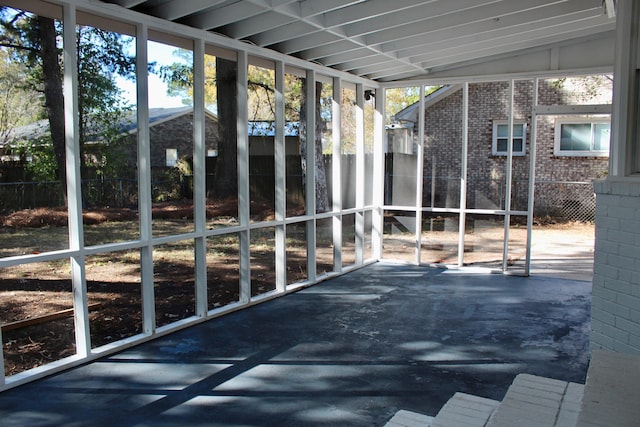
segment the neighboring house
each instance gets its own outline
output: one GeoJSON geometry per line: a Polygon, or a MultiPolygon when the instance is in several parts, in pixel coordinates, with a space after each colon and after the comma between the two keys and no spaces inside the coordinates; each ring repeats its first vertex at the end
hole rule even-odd
{"type": "MultiPolygon", "coordinates": [[[[175,167],[180,159],[193,159],[193,106],[173,108],[153,108],[149,110],[150,134],[152,168],[175,167]]],[[[207,157],[216,157],[218,146],[218,134],[217,117],[211,112],[205,109],[205,147],[207,157]]],[[[129,136],[133,147],[136,147],[137,133],[137,126],[135,121],[130,121],[129,136]]],[[[136,156],[135,150],[130,150],[131,155],[136,156]]]]}
{"type": "MultiPolygon", "coordinates": [[[[604,177],[608,170],[609,136],[610,116],[592,114],[588,115],[552,115],[538,116],[536,146],[536,210],[543,211],[563,210],[559,205],[593,203],[593,191],[590,185],[578,190],[565,189],[564,200],[558,201],[557,194],[549,194],[540,187],[545,183],[563,183],[568,188],[575,182],[590,182],[604,177]]],[[[509,86],[507,81],[469,84],[468,138],[467,207],[481,209],[503,209],[506,171],[509,105],[509,86]]],[[[423,205],[436,207],[457,207],[461,172],[462,132],[462,86],[449,84],[425,97],[425,117],[423,205]]],[[[512,190],[512,209],[526,210],[529,178],[533,81],[516,81],[514,88],[514,108],[512,190]]],[[[540,81],[538,105],[610,104],[612,81],[604,76],[596,76],[589,80],[569,79],[540,81]]],[[[395,115],[395,130],[388,129],[387,134],[408,127],[417,137],[418,104],[413,104],[395,115]]],[[[404,144],[402,153],[415,155],[415,146],[408,147],[404,144]]],[[[387,140],[398,139],[397,135],[387,140]]]]}
{"type": "MultiPolygon", "coordinates": [[[[185,187],[184,178],[192,173],[188,169],[175,170],[182,160],[192,164],[194,144],[193,139],[193,106],[172,108],[150,108],[149,113],[149,128],[151,169],[154,185],[154,194],[164,198],[169,194],[179,197],[189,197],[185,187]]],[[[275,177],[274,158],[275,123],[271,121],[250,121],[248,125],[252,175],[262,177],[266,188],[273,192],[273,185],[267,186],[275,177]]],[[[14,129],[0,159],[0,180],[7,182],[22,182],[24,174],[24,161],[30,162],[29,158],[21,159],[11,153],[11,145],[21,141],[34,141],[48,138],[49,126],[47,119],[35,123],[14,129]]],[[[115,141],[118,153],[119,176],[100,176],[104,178],[134,180],[137,168],[138,147],[137,142],[138,137],[136,112],[132,111],[118,124],[122,137],[115,141]]],[[[218,151],[218,127],[217,118],[211,111],[205,111],[205,138],[207,185],[212,185],[218,151]]],[[[110,143],[101,138],[100,132],[95,132],[97,136],[83,145],[84,155],[90,166],[84,172],[84,178],[93,178],[97,176],[95,166],[102,163],[105,146],[110,143]]],[[[299,122],[290,122],[285,125],[285,142],[289,168],[293,170],[300,170],[299,122]]],[[[120,187],[116,186],[116,190],[120,192],[120,187]]]]}
{"type": "MultiPolygon", "coordinates": [[[[149,112],[151,153],[153,154],[151,167],[175,167],[180,159],[190,159],[193,155],[193,107],[186,106],[174,108],[151,108],[149,112]]],[[[274,156],[274,139],[275,133],[274,122],[268,121],[251,121],[248,130],[249,134],[250,156],[274,156]]],[[[137,124],[135,111],[124,118],[120,126],[126,142],[127,150],[127,162],[135,165],[137,156],[137,124]]],[[[42,120],[35,123],[17,128],[12,133],[7,145],[23,140],[33,140],[42,138],[48,135],[49,129],[47,120],[42,120]]],[[[211,111],[205,110],[206,117],[205,140],[207,157],[217,157],[218,138],[217,118],[211,111]]],[[[285,130],[286,151],[287,155],[299,155],[299,137],[298,133],[299,123],[295,122],[286,123],[285,130]]],[[[96,137],[96,141],[87,142],[87,146],[104,143],[96,137]]]]}
{"type": "MultiPolygon", "coordinates": [[[[150,138],[152,157],[152,167],[171,167],[176,166],[178,160],[184,158],[191,158],[193,154],[193,107],[186,106],[174,108],[153,108],[149,110],[150,138]]],[[[7,161],[18,160],[11,152],[11,145],[23,141],[33,141],[47,137],[49,133],[49,125],[47,120],[40,121],[14,129],[7,141],[2,160],[7,161]]],[[[135,111],[127,115],[118,126],[123,136],[119,143],[123,145],[125,153],[125,162],[135,166],[137,162],[137,123],[135,111]]],[[[217,125],[217,117],[212,113],[206,110],[206,127],[205,132],[207,155],[213,157],[217,155],[218,134],[217,125]]],[[[99,132],[96,132],[96,137],[85,143],[85,154],[89,155],[96,150],[91,147],[100,145],[109,144],[100,137],[99,132]]]]}

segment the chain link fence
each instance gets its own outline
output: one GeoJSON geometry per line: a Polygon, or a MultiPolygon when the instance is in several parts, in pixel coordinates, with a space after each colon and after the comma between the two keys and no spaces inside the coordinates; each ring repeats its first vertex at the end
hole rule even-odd
{"type": "Polygon", "coordinates": [[[536,181],[535,188],[534,217],[541,218],[546,217],[562,219],[571,221],[588,222],[592,222],[595,220],[596,200],[592,182],[548,181],[536,181]]]}

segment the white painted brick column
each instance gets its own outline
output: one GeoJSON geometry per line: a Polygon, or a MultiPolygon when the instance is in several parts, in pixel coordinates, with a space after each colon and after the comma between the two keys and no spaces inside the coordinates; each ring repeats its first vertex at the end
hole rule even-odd
{"type": "Polygon", "coordinates": [[[640,182],[620,182],[606,180],[593,183],[597,201],[596,216],[596,232],[592,302],[591,349],[604,349],[617,352],[640,354],[640,182]]]}

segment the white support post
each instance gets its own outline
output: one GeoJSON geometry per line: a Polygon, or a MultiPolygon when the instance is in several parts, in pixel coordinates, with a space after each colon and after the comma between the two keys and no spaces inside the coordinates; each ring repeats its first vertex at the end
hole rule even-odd
{"type": "MultiPolygon", "coordinates": [[[[306,74],[306,93],[304,99],[306,103],[306,149],[306,172],[305,182],[306,214],[314,217],[316,213],[316,156],[315,152],[316,136],[316,107],[315,103],[316,95],[316,76],[314,70],[308,70],[306,74]]],[[[316,261],[316,222],[314,220],[306,222],[307,249],[307,276],[309,282],[314,282],[317,276],[316,261]]]]}
{"type": "Polygon", "coordinates": [[[250,218],[250,208],[249,165],[248,116],[248,55],[246,51],[238,51],[237,76],[237,151],[239,224],[245,228],[240,233],[240,302],[245,303],[250,302],[251,294],[250,253],[250,232],[249,228],[250,218]]]}
{"type": "Polygon", "coordinates": [[[468,161],[468,122],[469,100],[469,83],[465,82],[463,86],[462,126],[462,141],[461,164],[460,191],[459,235],[458,246],[458,266],[461,267],[464,265],[464,252],[466,228],[467,189],[468,161]]]}
{"type": "Polygon", "coordinates": [[[372,254],[374,259],[381,259],[383,254],[382,252],[383,236],[384,214],[384,175],[385,171],[384,162],[384,151],[383,147],[384,141],[384,128],[385,102],[386,92],[384,88],[378,88],[376,91],[375,101],[374,122],[374,141],[373,186],[373,204],[374,208],[372,214],[372,254]]]}
{"type": "Polygon", "coordinates": [[[155,314],[152,233],[151,155],[150,147],[148,84],[148,27],[144,24],[138,24],[136,42],[136,65],[138,142],[138,193],[140,232],[140,239],[146,244],[140,248],[142,308],[143,318],[143,333],[148,334],[154,334],[156,329],[155,314]]]}
{"type": "Polygon", "coordinates": [[[505,207],[503,250],[502,271],[506,271],[508,267],[509,244],[510,222],[511,214],[512,180],[513,152],[513,140],[514,108],[514,90],[515,82],[512,78],[509,82],[509,102],[508,107],[509,109],[507,147],[507,155],[505,179],[505,207]]]}
{"type": "Polygon", "coordinates": [[[70,249],[79,251],[79,255],[71,257],[71,277],[72,281],[76,345],[77,354],[82,357],[88,356],[91,352],[85,268],[84,245],[82,210],[82,189],[80,165],[81,161],[81,155],[78,116],[78,89],[76,27],[76,12],[75,5],[65,4],[63,8],[63,32],[64,72],[63,79],[65,127],[66,184],[67,188],[69,237],[70,249]]]}
{"type": "Polygon", "coordinates": [[[529,177],[528,194],[527,227],[526,249],[525,270],[524,274],[528,276],[530,274],[532,237],[533,215],[535,196],[536,162],[537,148],[537,113],[539,82],[539,78],[535,78],[533,86],[532,107],[530,134],[530,143],[529,147],[530,165],[529,177]]]}
{"type": "Polygon", "coordinates": [[[640,69],[640,47],[638,29],[640,22],[640,4],[634,0],[617,0],[616,27],[615,62],[614,64],[615,78],[612,104],[611,127],[611,136],[609,170],[609,178],[619,178],[640,172],[640,144],[633,135],[639,131],[635,128],[637,124],[638,106],[636,105],[638,93],[638,69],[640,69]]]}
{"type": "Polygon", "coordinates": [[[364,106],[365,102],[364,95],[364,86],[358,83],[356,87],[356,176],[355,190],[356,196],[356,207],[358,211],[356,214],[355,223],[356,261],[356,265],[362,265],[364,257],[364,233],[365,235],[364,225],[365,221],[363,208],[365,203],[365,140],[364,117],[364,106]]]}
{"type": "Polygon", "coordinates": [[[334,214],[333,219],[333,241],[334,271],[339,273],[342,269],[342,185],[341,168],[342,164],[341,145],[342,124],[341,117],[342,89],[342,83],[340,78],[336,77],[333,80],[332,115],[332,184],[333,210],[334,214]]]}
{"type": "Polygon", "coordinates": [[[205,131],[206,127],[204,90],[205,84],[205,64],[204,60],[205,50],[204,40],[198,38],[194,43],[194,64],[193,97],[194,108],[193,131],[194,144],[193,151],[193,164],[194,186],[193,196],[194,204],[194,221],[196,236],[194,244],[195,274],[196,315],[200,317],[206,317],[208,309],[207,286],[206,241],[205,233],[206,229],[206,147],[206,138],[205,131]]]}
{"type": "Polygon", "coordinates": [[[416,163],[416,172],[415,217],[415,228],[416,232],[415,239],[415,261],[417,265],[421,265],[422,229],[422,216],[423,178],[424,160],[425,106],[425,88],[421,83],[419,90],[419,104],[418,127],[418,137],[416,154],[417,158],[416,163]]]}
{"type": "Polygon", "coordinates": [[[283,61],[275,61],[275,138],[274,142],[275,182],[275,215],[277,223],[276,228],[275,244],[276,260],[276,289],[281,292],[285,292],[287,279],[286,274],[286,226],[284,221],[286,216],[286,173],[285,140],[285,101],[284,97],[285,85],[285,67],[283,61]]]}

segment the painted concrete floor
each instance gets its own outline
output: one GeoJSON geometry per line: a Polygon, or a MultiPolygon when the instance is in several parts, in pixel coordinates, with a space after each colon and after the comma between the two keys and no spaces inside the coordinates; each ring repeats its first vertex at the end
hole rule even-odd
{"type": "Polygon", "coordinates": [[[537,277],[528,278],[385,263],[379,263],[278,299],[219,318],[45,379],[0,394],[0,426],[383,426],[400,408],[433,416],[456,391],[500,400],[518,372],[584,383],[588,362],[588,340],[591,282],[537,277]]]}

